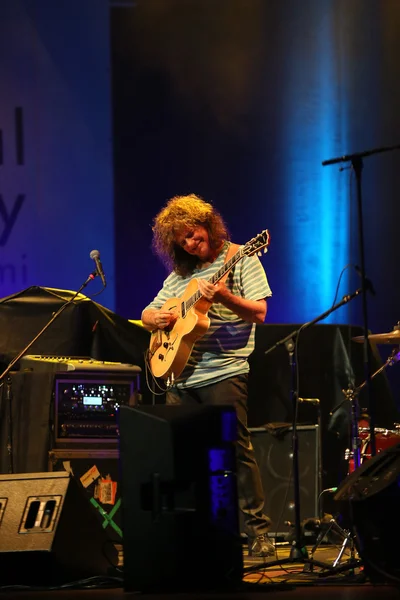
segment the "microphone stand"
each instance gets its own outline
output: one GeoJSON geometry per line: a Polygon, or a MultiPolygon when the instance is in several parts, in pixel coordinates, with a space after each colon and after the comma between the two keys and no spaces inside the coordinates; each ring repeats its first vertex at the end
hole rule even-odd
{"type": "Polygon", "coordinates": [[[9,417],[8,418],[8,435],[7,448],[9,464],[9,474],[14,474],[13,443],[13,432],[12,409],[12,400],[13,396],[12,391],[12,382],[10,372],[14,366],[27,352],[31,347],[61,314],[75,299],[80,293],[98,274],[97,270],[91,273],[75,294],[58,309],[47,323],[39,332],[9,364],[0,376],[0,387],[4,385],[6,379],[6,398],[8,402],[9,417]]]}
{"type": "Polygon", "coordinates": [[[368,340],[369,331],[368,326],[367,305],[366,296],[367,288],[365,268],[364,247],[364,238],[362,208],[362,180],[363,158],[379,153],[400,149],[400,145],[395,145],[377,148],[362,152],[342,156],[323,161],[321,166],[326,166],[350,161],[356,176],[357,189],[358,225],[359,250],[361,270],[362,286],[363,326],[364,332],[364,367],[368,407],[370,419],[370,431],[371,455],[375,457],[376,451],[375,428],[376,413],[375,408],[375,401],[372,394],[371,377],[371,349],[368,340]]]}
{"type": "MultiPolygon", "coordinates": [[[[265,567],[303,562],[311,567],[318,566],[336,573],[342,570],[346,570],[351,567],[347,565],[343,565],[336,567],[309,558],[302,534],[301,534],[299,465],[298,448],[297,421],[298,391],[298,382],[296,376],[296,372],[295,349],[300,332],[308,328],[324,319],[332,313],[358,296],[362,294],[362,288],[358,288],[356,291],[349,295],[344,296],[341,301],[311,321],[304,324],[299,328],[293,331],[288,335],[277,342],[263,354],[267,354],[284,344],[289,353],[289,359],[291,370],[291,396],[293,411],[292,436],[292,457],[293,480],[295,523],[295,537],[292,543],[290,554],[288,558],[265,562],[265,567]]],[[[257,564],[244,568],[244,572],[258,571],[261,565],[257,564]]]]}

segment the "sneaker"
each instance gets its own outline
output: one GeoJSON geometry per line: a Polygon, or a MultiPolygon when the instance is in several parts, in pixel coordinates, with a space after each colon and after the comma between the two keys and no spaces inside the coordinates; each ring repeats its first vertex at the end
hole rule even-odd
{"type": "Polygon", "coordinates": [[[269,537],[267,533],[256,536],[255,538],[249,538],[248,543],[248,550],[249,556],[260,557],[269,557],[275,555],[275,548],[269,537]]]}

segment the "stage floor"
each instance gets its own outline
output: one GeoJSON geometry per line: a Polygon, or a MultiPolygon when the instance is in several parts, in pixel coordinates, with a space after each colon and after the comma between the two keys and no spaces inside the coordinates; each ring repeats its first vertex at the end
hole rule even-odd
{"type": "MultiPolygon", "coordinates": [[[[275,563],[280,560],[284,561],[290,557],[290,546],[282,545],[277,547],[277,557],[265,560],[251,558],[244,549],[244,569],[243,584],[237,590],[216,592],[196,592],[195,587],[192,592],[142,593],[149,600],[154,600],[161,597],[166,599],[195,600],[196,598],[249,600],[276,597],[285,600],[292,598],[296,600],[326,597],[342,600],[355,600],[375,598],[385,599],[400,598],[400,582],[383,581],[375,584],[367,579],[362,562],[354,567],[354,563],[348,563],[351,557],[347,548],[341,559],[339,572],[329,573],[329,568],[337,558],[340,546],[321,545],[316,551],[313,557],[316,564],[311,566],[309,562],[287,562],[281,565],[275,563]]],[[[138,595],[138,593],[125,593],[123,587],[123,568],[113,573],[109,580],[93,578],[89,583],[90,588],[65,587],[57,589],[13,587],[0,588],[1,598],[11,598],[21,600],[35,600],[39,598],[63,600],[77,599],[84,600],[120,600],[138,595]]],[[[306,549],[310,559],[311,546],[306,549]]]]}

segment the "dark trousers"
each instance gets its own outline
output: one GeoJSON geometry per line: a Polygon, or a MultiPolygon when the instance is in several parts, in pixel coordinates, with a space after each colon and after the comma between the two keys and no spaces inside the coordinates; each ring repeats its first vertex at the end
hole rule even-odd
{"type": "Polygon", "coordinates": [[[263,514],[264,504],[264,493],[259,470],[247,425],[247,386],[248,374],[237,375],[217,383],[201,387],[182,390],[175,388],[167,392],[167,404],[197,404],[220,405],[226,404],[235,406],[238,422],[238,437],[236,446],[239,507],[243,513],[244,523],[244,531],[248,536],[253,537],[267,532],[271,521],[263,514]]]}

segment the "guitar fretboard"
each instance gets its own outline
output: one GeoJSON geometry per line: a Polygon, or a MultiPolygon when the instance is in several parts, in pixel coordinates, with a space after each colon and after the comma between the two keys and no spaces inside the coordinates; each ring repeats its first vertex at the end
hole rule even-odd
{"type": "MultiPolygon", "coordinates": [[[[218,282],[228,271],[232,269],[235,264],[243,257],[244,253],[243,248],[239,248],[239,250],[225,263],[216,271],[213,276],[208,279],[208,282],[214,284],[218,282]]],[[[199,289],[194,294],[187,299],[182,308],[182,315],[186,314],[186,313],[195,303],[199,301],[202,295],[199,289]]]]}

